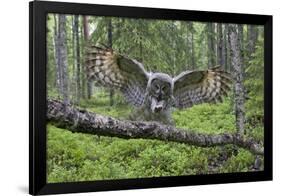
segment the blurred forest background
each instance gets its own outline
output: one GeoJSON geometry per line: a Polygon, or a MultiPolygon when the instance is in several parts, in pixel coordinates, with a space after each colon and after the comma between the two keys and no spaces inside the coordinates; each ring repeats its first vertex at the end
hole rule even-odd
{"type": "MultiPolygon", "coordinates": [[[[263,26],[214,23],[206,23],[187,21],[157,20],[69,15],[47,14],[47,90],[48,98],[58,99],[77,107],[84,108],[90,111],[126,120],[134,108],[127,104],[118,91],[97,87],[94,83],[87,81],[83,59],[85,46],[90,42],[97,45],[104,44],[143,63],[146,70],[164,72],[174,76],[185,70],[206,69],[220,64],[223,69],[232,73],[234,69],[232,60],[235,53],[239,54],[240,69],[239,73],[242,80],[243,89],[242,96],[242,104],[245,109],[243,120],[243,134],[263,143],[263,114],[264,35],[263,26]],[[236,34],[238,39],[235,43],[239,50],[235,52],[231,50],[230,33],[236,34]]],[[[263,157],[258,157],[261,164],[257,164],[257,157],[246,150],[231,146],[203,148],[178,143],[144,139],[123,139],[111,137],[105,137],[75,133],[57,127],[50,121],[47,126],[47,179],[48,183],[57,182],[84,181],[162,176],[190,175],[233,172],[255,171],[263,169],[263,157]]],[[[173,111],[173,118],[177,127],[185,128],[208,134],[216,134],[228,132],[235,133],[237,129],[235,113],[235,93],[231,93],[229,97],[225,98],[223,103],[215,104],[203,104],[195,106],[189,109],[173,111]]]]}

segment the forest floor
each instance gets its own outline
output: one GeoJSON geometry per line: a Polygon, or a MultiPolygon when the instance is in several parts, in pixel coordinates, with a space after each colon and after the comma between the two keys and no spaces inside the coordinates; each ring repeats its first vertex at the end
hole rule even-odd
{"type": "MultiPolygon", "coordinates": [[[[221,147],[213,147],[205,148],[171,142],[146,139],[124,139],[83,134],[81,133],[73,133],[67,130],[58,128],[50,123],[47,126],[48,139],[47,142],[47,179],[48,183],[61,182],[87,181],[111,179],[140,178],[162,176],[172,176],[204,174],[253,171],[253,165],[255,161],[255,156],[246,150],[229,145],[221,147]]],[[[173,118],[177,127],[189,129],[202,133],[215,134],[230,132],[235,132],[235,116],[233,112],[233,105],[230,98],[226,98],[223,103],[215,104],[203,104],[195,106],[189,109],[173,111],[173,118]]],[[[113,106],[109,106],[109,97],[106,91],[95,93],[91,100],[81,102],[79,106],[93,112],[110,116],[121,119],[128,119],[129,114],[133,111],[132,107],[128,106],[118,94],[115,95],[115,102],[113,106]]],[[[263,130],[262,125],[255,125],[255,127],[246,124],[249,131],[248,135],[259,141],[263,141],[263,130]]]]}

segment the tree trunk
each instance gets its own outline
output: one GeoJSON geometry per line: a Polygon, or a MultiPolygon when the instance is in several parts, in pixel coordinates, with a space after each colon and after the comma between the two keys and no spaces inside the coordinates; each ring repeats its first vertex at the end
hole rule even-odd
{"type": "Polygon", "coordinates": [[[193,22],[187,22],[187,52],[186,51],[187,55],[187,65],[190,67],[186,67],[186,69],[190,69],[194,70],[196,66],[195,63],[195,59],[194,42],[194,33],[193,22]]]}
{"type": "MultiPolygon", "coordinates": [[[[172,77],[175,77],[177,75],[176,64],[177,60],[177,56],[175,55],[177,55],[176,44],[176,40],[171,37],[170,38],[170,42],[172,46],[172,50],[173,48],[172,53],[173,51],[172,60],[172,68],[173,66],[172,73],[172,77]]],[[[174,23],[176,22],[172,21],[171,20],[171,24],[170,26],[172,34],[175,34],[175,25],[174,23]]]]}
{"type": "Polygon", "coordinates": [[[77,95],[76,100],[78,104],[80,102],[81,92],[81,81],[80,77],[81,67],[80,50],[79,32],[79,17],[80,16],[76,15],[74,17],[74,23],[75,29],[74,27],[75,33],[76,43],[76,47],[75,49],[76,53],[75,57],[76,55],[76,89],[77,95]]]}
{"type": "MultiPolygon", "coordinates": [[[[87,96],[86,95],[87,78],[87,74],[86,69],[84,62],[83,63],[81,67],[81,71],[79,72],[81,72],[80,76],[81,80],[81,98],[86,99],[87,96]]],[[[84,24],[83,27],[80,27],[80,36],[81,34],[80,39],[79,37],[80,43],[84,43],[82,42],[85,41],[84,36],[81,36],[84,35],[84,24]]],[[[80,57],[84,55],[83,52],[85,51],[81,50],[80,51],[80,57]]],[[[83,20],[82,23],[84,23],[83,20]]]]}
{"type": "Polygon", "coordinates": [[[192,27],[191,36],[191,52],[192,50],[191,57],[192,69],[195,70],[196,68],[195,55],[194,40],[194,32],[193,23],[191,23],[192,27]]]}
{"type": "Polygon", "coordinates": [[[238,37],[237,29],[237,25],[231,24],[229,24],[229,38],[230,48],[231,64],[233,69],[233,73],[235,81],[234,88],[235,104],[236,124],[236,128],[238,133],[242,135],[243,134],[244,134],[245,111],[244,102],[244,98],[243,71],[240,50],[240,45],[238,37]]]}
{"type": "MultiPolygon", "coordinates": [[[[241,62],[243,70],[244,68],[244,39],[243,26],[244,25],[240,24],[238,26],[238,37],[240,48],[241,62]]],[[[244,69],[243,72],[244,74],[244,69]]]]}
{"type": "Polygon", "coordinates": [[[263,147],[252,139],[238,134],[224,133],[225,134],[212,135],[199,133],[189,130],[178,129],[172,126],[165,125],[155,122],[123,121],[93,113],[87,111],[82,109],[76,109],[70,106],[55,100],[48,100],[48,105],[47,118],[59,127],[68,129],[74,132],[99,135],[131,139],[139,138],[148,139],[154,139],[166,141],[170,141],[204,147],[218,146],[230,144],[233,144],[246,149],[255,154],[263,155],[263,147]]]}
{"type": "Polygon", "coordinates": [[[62,73],[61,75],[60,57],[60,50],[58,46],[58,32],[57,17],[55,13],[54,15],[54,43],[55,53],[54,51],[55,56],[56,68],[56,84],[58,95],[61,96],[62,94],[62,88],[61,81],[62,81],[61,77],[62,73]]]}
{"type": "Polygon", "coordinates": [[[75,73],[76,71],[77,59],[75,49],[76,51],[76,45],[75,41],[76,37],[75,26],[75,16],[73,16],[71,17],[72,27],[72,69],[71,86],[70,88],[72,93],[72,99],[71,97],[72,102],[77,102],[77,92],[76,81],[76,77],[75,73]]]}
{"type": "Polygon", "coordinates": [[[139,52],[140,58],[139,56],[140,62],[144,63],[143,62],[143,49],[142,40],[142,36],[140,36],[139,48],[139,52]]]}
{"type": "MultiPolygon", "coordinates": [[[[111,18],[108,19],[107,30],[108,46],[108,47],[112,48],[112,34],[113,30],[112,27],[113,29],[112,25],[112,21],[111,18]]],[[[110,98],[110,105],[111,107],[114,103],[114,91],[111,87],[110,92],[110,96],[109,94],[110,98]]]]}
{"type": "Polygon", "coordinates": [[[208,50],[208,68],[214,67],[216,64],[215,48],[214,31],[214,24],[212,23],[208,23],[207,26],[206,31],[207,29],[207,34],[208,50]]]}
{"type": "Polygon", "coordinates": [[[247,28],[247,43],[248,41],[247,46],[248,50],[247,51],[248,55],[247,53],[247,59],[248,61],[252,60],[252,55],[255,51],[256,44],[258,37],[258,27],[254,25],[248,25],[247,28]]]}
{"type": "Polygon", "coordinates": [[[67,46],[66,27],[66,17],[64,14],[60,14],[59,17],[58,39],[59,60],[60,64],[59,64],[61,72],[61,86],[64,103],[69,103],[68,81],[68,71],[67,52],[67,46]]]}
{"type": "MultiPolygon", "coordinates": [[[[140,62],[144,63],[143,60],[143,42],[142,44],[143,40],[143,25],[142,20],[139,20],[138,28],[139,38],[139,58],[140,62]]],[[[118,32],[115,33],[116,38],[118,38],[119,37],[118,33],[119,35],[119,29],[118,32]]]]}
{"type": "MultiPolygon", "coordinates": [[[[84,37],[85,43],[87,43],[89,39],[89,31],[88,16],[83,16],[83,21],[84,33],[84,37]]],[[[86,80],[87,82],[86,81],[87,85],[87,98],[90,99],[92,95],[92,84],[91,80],[88,79],[88,76],[86,80]]],[[[86,70],[84,67],[85,71],[86,73],[86,70]]],[[[87,76],[87,73],[86,74],[87,76]]]]}
{"type": "Polygon", "coordinates": [[[230,71],[229,55],[229,49],[228,34],[228,24],[226,24],[224,25],[223,40],[223,60],[224,70],[226,71],[230,71]]]}
{"type": "Polygon", "coordinates": [[[224,66],[225,66],[224,63],[225,63],[223,54],[224,50],[223,52],[224,46],[223,48],[224,42],[223,44],[224,39],[223,41],[222,25],[223,24],[219,23],[217,25],[217,65],[224,66]]]}

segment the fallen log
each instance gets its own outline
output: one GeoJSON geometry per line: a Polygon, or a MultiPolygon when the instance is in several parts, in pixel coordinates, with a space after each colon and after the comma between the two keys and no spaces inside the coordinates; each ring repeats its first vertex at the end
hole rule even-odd
{"type": "Polygon", "coordinates": [[[203,147],[221,146],[223,145],[232,144],[248,150],[254,154],[263,155],[263,146],[252,139],[238,134],[226,133],[215,135],[197,133],[191,130],[181,129],[171,126],[161,124],[157,122],[145,122],[121,120],[86,111],[86,110],[73,107],[56,100],[48,100],[47,119],[56,123],[57,126],[71,130],[72,132],[76,132],[90,134],[123,138],[129,139],[134,138],[153,139],[183,143],[203,147]]]}

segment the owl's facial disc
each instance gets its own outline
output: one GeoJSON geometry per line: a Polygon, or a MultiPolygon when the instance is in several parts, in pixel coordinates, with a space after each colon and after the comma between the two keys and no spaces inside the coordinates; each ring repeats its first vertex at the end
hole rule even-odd
{"type": "Polygon", "coordinates": [[[150,108],[153,113],[158,113],[165,109],[171,95],[170,89],[171,91],[171,86],[169,82],[157,79],[156,79],[151,82],[150,96],[150,108]]]}

